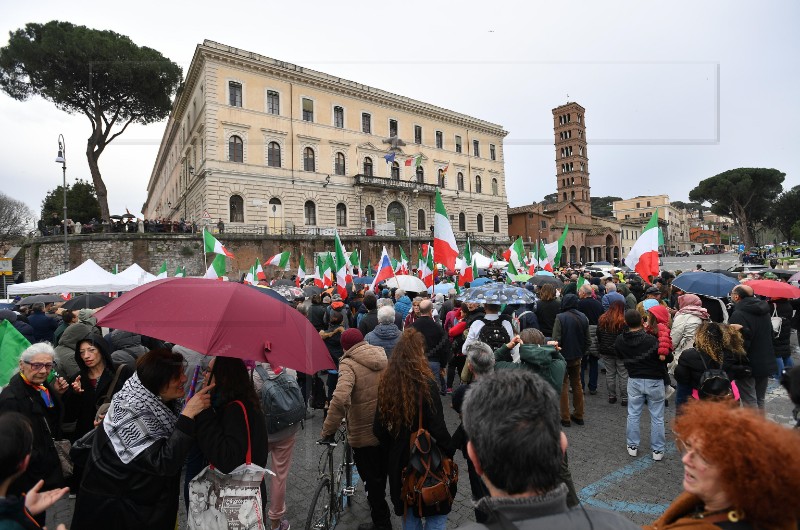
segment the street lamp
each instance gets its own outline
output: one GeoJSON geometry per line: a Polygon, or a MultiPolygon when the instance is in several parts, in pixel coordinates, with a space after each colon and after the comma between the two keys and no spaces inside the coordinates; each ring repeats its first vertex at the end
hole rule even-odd
{"type": "Polygon", "coordinates": [[[63,196],[63,222],[64,244],[64,256],[63,258],[64,272],[69,271],[69,254],[67,234],[67,211],[66,188],[66,165],[65,140],[62,134],[59,134],[58,139],[58,153],[55,162],[62,164],[62,174],[63,182],[62,186],[63,196]]]}

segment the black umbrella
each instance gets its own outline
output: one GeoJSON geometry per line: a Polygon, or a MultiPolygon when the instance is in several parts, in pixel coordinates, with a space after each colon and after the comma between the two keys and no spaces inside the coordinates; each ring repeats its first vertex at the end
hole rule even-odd
{"type": "Polygon", "coordinates": [[[120,220],[124,218],[120,215],[111,215],[109,216],[111,219],[115,219],[120,220]]]}
{"type": "Polygon", "coordinates": [[[730,277],[738,280],[738,273],[727,270],[719,269],[714,269],[707,272],[713,272],[723,274],[730,277]]]}
{"type": "Polygon", "coordinates": [[[250,287],[256,289],[264,294],[273,298],[281,302],[288,304],[290,302],[278,292],[268,287],[252,285],[247,285],[250,287]]]}
{"type": "Polygon", "coordinates": [[[278,279],[280,280],[275,281],[274,286],[295,286],[295,282],[293,280],[289,279],[278,279]]]}
{"type": "Polygon", "coordinates": [[[100,308],[110,303],[112,299],[110,297],[100,294],[87,294],[85,295],[78,296],[66,302],[62,307],[67,310],[92,309],[100,308]]]}
{"type": "Polygon", "coordinates": [[[323,289],[314,285],[309,285],[305,287],[304,286],[303,290],[306,295],[306,296],[310,297],[315,295],[316,294],[321,294],[323,291],[323,289]]]}
{"type": "Polygon", "coordinates": [[[46,304],[59,302],[64,300],[61,296],[57,295],[47,294],[43,294],[41,295],[35,295],[26,297],[20,300],[17,305],[21,306],[34,304],[37,303],[41,303],[46,304]]]}
{"type": "Polygon", "coordinates": [[[534,285],[541,286],[547,284],[552,284],[558,289],[562,289],[564,285],[561,280],[553,276],[537,275],[532,277],[528,282],[534,285]]]}
{"type": "Polygon", "coordinates": [[[135,218],[135,215],[128,213],[121,215],[122,218],[135,218]]]}

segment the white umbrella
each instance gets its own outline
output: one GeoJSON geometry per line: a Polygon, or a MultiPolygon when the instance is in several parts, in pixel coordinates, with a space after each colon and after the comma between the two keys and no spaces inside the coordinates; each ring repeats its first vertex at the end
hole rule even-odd
{"type": "Polygon", "coordinates": [[[418,293],[428,290],[423,281],[415,276],[407,275],[397,275],[386,280],[386,285],[391,288],[397,288],[418,293]]]}

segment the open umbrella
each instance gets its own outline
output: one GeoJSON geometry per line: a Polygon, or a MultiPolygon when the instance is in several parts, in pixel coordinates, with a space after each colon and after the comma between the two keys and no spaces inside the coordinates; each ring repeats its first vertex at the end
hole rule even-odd
{"type": "Polygon", "coordinates": [[[792,282],[792,281],[796,282],[800,282],[800,272],[796,272],[798,273],[795,273],[790,277],[788,281],[792,282]]]}
{"type": "Polygon", "coordinates": [[[793,299],[800,298],[800,288],[798,288],[783,282],[771,280],[751,280],[746,283],[753,289],[755,294],[773,299],[793,299]]]}
{"type": "Polygon", "coordinates": [[[62,305],[62,308],[72,311],[72,310],[87,309],[96,309],[104,306],[111,302],[111,298],[105,295],[99,294],[85,294],[71,299],[62,305]]]}
{"type": "Polygon", "coordinates": [[[300,288],[295,286],[280,285],[272,287],[272,289],[288,300],[302,299],[306,298],[304,291],[300,288]]]}
{"type": "Polygon", "coordinates": [[[60,302],[65,300],[61,296],[57,295],[45,294],[40,295],[35,295],[26,297],[22,299],[16,304],[20,306],[29,305],[37,303],[41,303],[46,304],[60,302]]]}
{"type": "Polygon", "coordinates": [[[487,277],[480,277],[475,279],[470,282],[470,288],[475,287],[481,286],[488,283],[494,281],[487,277]]]}
{"type": "Polygon", "coordinates": [[[539,276],[535,276],[528,282],[537,286],[541,286],[546,284],[550,284],[554,285],[557,289],[561,289],[564,285],[562,281],[558,278],[553,276],[539,276]]]}
{"type": "Polygon", "coordinates": [[[274,282],[273,286],[295,286],[295,282],[293,280],[289,279],[279,279],[274,282]]]}
{"type": "Polygon", "coordinates": [[[270,287],[258,285],[246,285],[249,287],[256,289],[260,292],[275,299],[276,300],[283,303],[289,303],[288,299],[278,292],[270,287]]]}
{"type": "Polygon", "coordinates": [[[121,215],[122,218],[135,218],[136,216],[130,213],[126,213],[121,215]]]}
{"type": "Polygon", "coordinates": [[[119,215],[110,215],[109,218],[111,219],[122,220],[123,218],[123,216],[119,215]]]}
{"type": "Polygon", "coordinates": [[[262,294],[259,290],[234,282],[224,282],[195,278],[167,278],[143,285],[116,299],[95,313],[99,325],[157,338],[178,344],[207,355],[217,355],[268,362],[310,374],[325,369],[333,369],[334,365],[324,343],[315,329],[304,316],[289,305],[262,294]]]}
{"type": "Polygon", "coordinates": [[[323,289],[315,285],[308,285],[304,287],[303,286],[303,291],[306,295],[308,297],[314,296],[316,294],[321,294],[323,291],[323,289]]]}
{"type": "Polygon", "coordinates": [[[392,288],[397,288],[417,293],[427,291],[427,287],[422,280],[414,276],[404,274],[395,276],[386,280],[387,287],[392,288]]]}
{"type": "Polygon", "coordinates": [[[432,291],[432,294],[440,294],[447,295],[450,289],[454,289],[456,284],[452,283],[441,282],[437,284],[432,288],[428,288],[427,291],[430,292],[432,291]]]}
{"type": "Polygon", "coordinates": [[[361,277],[354,277],[352,282],[356,285],[371,285],[374,280],[374,276],[365,276],[361,277]]]}
{"type": "Polygon", "coordinates": [[[688,293],[720,298],[726,297],[735,286],[739,285],[738,281],[726,275],[719,273],[698,271],[700,272],[686,272],[679,275],[672,281],[672,285],[688,293]]]}
{"type": "Polygon", "coordinates": [[[553,272],[542,269],[535,272],[535,276],[555,276],[553,272]]]}
{"type": "Polygon", "coordinates": [[[524,304],[533,303],[535,299],[532,293],[524,288],[512,286],[500,283],[492,283],[482,286],[469,288],[464,291],[457,298],[466,303],[512,304],[524,304]]]}

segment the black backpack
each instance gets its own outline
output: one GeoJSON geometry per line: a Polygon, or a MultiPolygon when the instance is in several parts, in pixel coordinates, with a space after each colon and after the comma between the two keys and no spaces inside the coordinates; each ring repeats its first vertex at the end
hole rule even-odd
{"type": "Polygon", "coordinates": [[[713,400],[733,396],[733,391],[731,383],[726,372],[722,369],[722,365],[718,368],[709,368],[705,361],[704,354],[698,351],[705,370],[701,376],[698,388],[698,394],[701,400],[713,400]]]}
{"type": "Polygon", "coordinates": [[[505,318],[501,317],[495,320],[487,320],[485,317],[480,319],[484,324],[479,333],[478,340],[485,343],[495,350],[503,345],[508,343],[511,339],[508,332],[503,325],[505,318]]]}
{"type": "Polygon", "coordinates": [[[274,434],[303,420],[305,416],[305,404],[300,387],[296,380],[288,375],[287,370],[282,370],[276,377],[270,378],[266,370],[257,364],[255,369],[262,380],[262,386],[259,392],[263,412],[266,418],[268,434],[274,434]]]}

